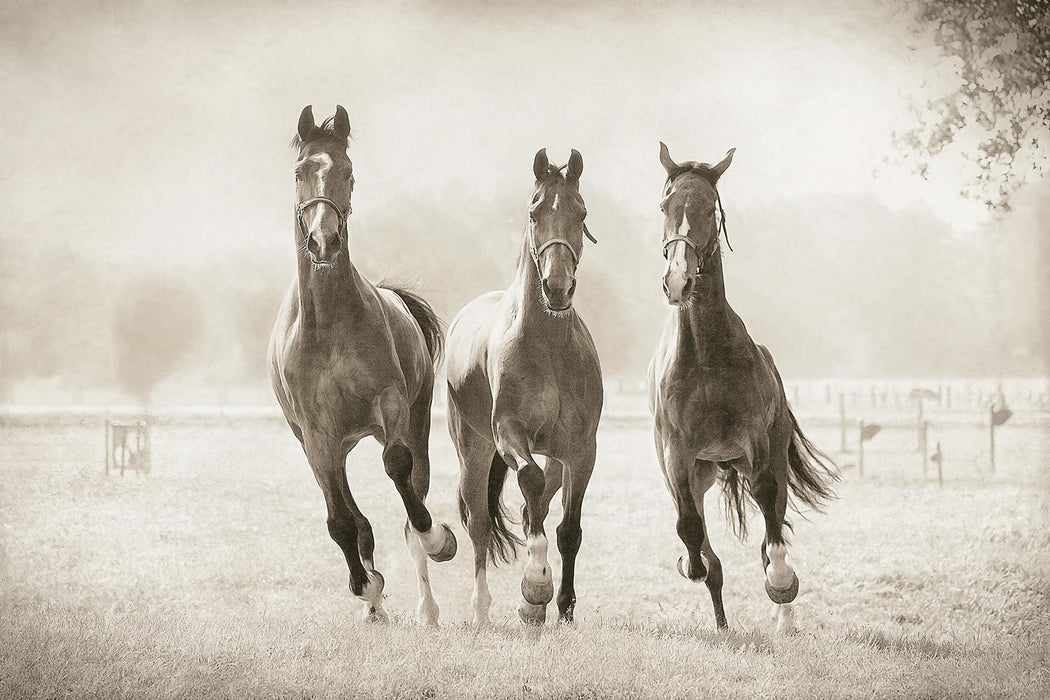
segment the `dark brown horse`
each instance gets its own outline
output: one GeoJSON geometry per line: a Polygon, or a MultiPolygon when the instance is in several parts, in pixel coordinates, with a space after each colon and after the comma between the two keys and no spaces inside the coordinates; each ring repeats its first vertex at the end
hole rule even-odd
{"type": "Polygon", "coordinates": [[[707,582],[718,628],[727,628],[722,599],[722,565],[711,547],[704,517],[704,495],[717,480],[721,480],[728,510],[735,512],[735,527],[745,536],[748,496],[759,506],[766,528],[761,550],[767,596],[778,605],[777,626],[782,632],[795,629],[790,604],[798,592],[798,578],[786,558],[789,549],[783,533],[789,495],[816,509],[831,496],[836,474],[802,433],[788,405],[779,373],[767,348],[755,343],[726,299],[719,239],[726,226],[716,185],[732,161],[733,150],[716,166],[695,162],[674,163],[662,142],[660,159],[667,173],[661,208],[665,216],[663,250],[667,263],[662,285],[672,308],[649,368],[649,399],[654,418],[658,457],[677,512],[677,531],[688,552],[678,562],[678,572],[690,580],[707,582]]]}
{"type": "Polygon", "coordinates": [[[561,621],[571,622],[576,601],[574,586],[575,561],[582,539],[580,523],[583,498],[595,463],[596,433],[604,397],[596,348],[584,323],[572,307],[576,268],[583,251],[586,209],[578,188],[583,159],[574,149],[566,167],[551,166],[543,149],[534,159],[535,188],[514,279],[508,290],[482,295],[463,308],[450,325],[448,347],[449,426],[461,463],[460,498],[461,515],[472,540],[475,561],[474,620],[477,625],[488,624],[491,599],[485,574],[488,560],[510,560],[521,541],[508,530],[500,498],[509,467],[514,469],[525,500],[523,515],[528,555],[521,586],[520,618],[528,624],[542,624],[554,592],[544,523],[553,495],[563,487],[563,519],[557,530],[557,543],[563,560],[558,602],[561,621]],[[536,462],[536,453],[547,456],[544,470],[536,462]]]}
{"type": "Polygon", "coordinates": [[[297,138],[295,236],[299,249],[298,272],[279,312],[269,347],[269,372],[274,391],[295,437],[300,441],[327,504],[329,533],[345,554],[351,592],[364,602],[363,618],[372,621],[386,621],[382,603],[383,578],[373,567],[373,529],[350,493],[345,466],[346,456],[363,437],[374,436],[383,446],[382,461],[407,509],[406,540],[416,565],[420,594],[418,613],[421,623],[437,625],[438,613],[427,574],[427,556],[439,562],[453,558],[457,543],[448,525],[435,525],[425,503],[430,477],[428,446],[434,369],[442,350],[443,332],[439,320],[424,300],[403,290],[375,286],[357,272],[349,256],[347,223],[354,180],[347,152],[350,121],[342,105],[321,127],[316,126],[310,105],[300,115],[297,138]]]}

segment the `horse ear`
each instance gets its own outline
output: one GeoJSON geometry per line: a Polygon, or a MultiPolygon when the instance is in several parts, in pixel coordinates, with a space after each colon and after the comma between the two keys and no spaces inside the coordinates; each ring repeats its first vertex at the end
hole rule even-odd
{"type": "Polygon", "coordinates": [[[305,141],[311,136],[316,127],[311,105],[307,105],[302,111],[299,118],[297,130],[300,140],[305,141]]]}
{"type": "Polygon", "coordinates": [[[570,180],[578,180],[582,174],[583,168],[583,161],[582,156],[576,149],[572,149],[570,157],[568,162],[566,176],[570,180]]]}
{"type": "Polygon", "coordinates": [[[344,139],[348,138],[351,129],[350,120],[346,110],[342,105],[337,105],[333,126],[334,126],[333,134],[340,139],[344,139]]]}
{"type": "Polygon", "coordinates": [[[546,154],[546,149],[542,148],[535,155],[533,168],[535,177],[537,181],[545,178],[549,173],[549,161],[546,154]]]}
{"type": "Polygon", "coordinates": [[[727,170],[731,163],[735,152],[735,148],[731,148],[724,159],[712,168],[714,175],[714,182],[727,170]]]}
{"type": "Polygon", "coordinates": [[[660,162],[669,175],[679,167],[671,158],[667,147],[661,140],[660,145],[660,162]]]}

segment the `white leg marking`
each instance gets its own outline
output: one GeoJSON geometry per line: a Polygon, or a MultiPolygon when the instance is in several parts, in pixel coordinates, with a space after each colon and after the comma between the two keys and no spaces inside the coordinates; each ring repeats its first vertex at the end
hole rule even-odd
{"type": "Polygon", "coordinates": [[[794,634],[797,630],[795,619],[795,612],[792,602],[791,603],[775,605],[775,609],[776,630],[778,634],[794,634]]]}
{"type": "Polygon", "coordinates": [[[358,599],[363,600],[362,619],[366,621],[384,623],[388,621],[388,616],[382,606],[382,595],[384,584],[378,573],[370,570],[368,574],[368,581],[358,599]]]}
{"type": "Polygon", "coordinates": [[[484,568],[478,570],[475,575],[474,592],[471,600],[474,613],[474,624],[479,627],[484,627],[490,624],[489,612],[492,600],[487,581],[487,572],[484,568]]]}
{"type": "Polygon", "coordinates": [[[535,537],[529,536],[527,543],[527,548],[529,553],[524,572],[525,577],[530,583],[539,584],[551,581],[551,573],[547,558],[548,542],[546,536],[540,535],[535,537]]]}
{"type": "Polygon", "coordinates": [[[426,553],[431,554],[435,554],[441,550],[445,543],[446,533],[445,528],[435,521],[427,532],[418,532],[409,524],[410,531],[417,537],[426,553]]]}
{"type": "MultiPolygon", "coordinates": [[[[419,598],[417,610],[417,619],[420,624],[434,627],[438,626],[439,609],[434,597],[429,579],[427,554],[424,550],[423,537],[411,534],[406,538],[410,554],[415,564],[417,579],[419,598]]],[[[432,528],[432,530],[442,528],[432,528]]]]}
{"type": "Polygon", "coordinates": [[[779,544],[767,546],[767,555],[769,559],[769,563],[766,569],[766,576],[767,580],[772,587],[779,589],[784,589],[791,586],[794,576],[794,571],[790,565],[786,563],[785,559],[788,552],[786,544],[779,544]]]}

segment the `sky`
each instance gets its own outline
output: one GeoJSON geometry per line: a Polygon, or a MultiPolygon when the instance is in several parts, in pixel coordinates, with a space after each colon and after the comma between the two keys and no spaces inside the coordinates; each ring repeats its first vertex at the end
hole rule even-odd
{"type": "MultiPolygon", "coordinates": [[[[350,229],[352,253],[368,274],[382,277],[402,267],[440,297],[447,274],[470,275],[469,254],[456,271],[427,265],[440,252],[470,251],[475,242],[506,264],[483,280],[499,285],[513,265],[531,187],[533,155],[542,146],[558,164],[576,147],[585,161],[581,189],[588,204],[590,229],[604,242],[589,251],[584,267],[618,271],[624,283],[644,286],[646,316],[665,309],[654,275],[659,271],[660,193],[665,175],[657,156],[663,140],[676,160],[717,161],[735,147],[734,163],[719,184],[738,254],[726,273],[748,319],[777,297],[764,289],[737,291],[780,260],[778,251],[748,246],[746,223],[776,220],[794,244],[810,246],[797,264],[797,288],[783,291],[804,307],[825,296],[837,265],[812,232],[837,236],[860,252],[878,243],[877,225],[837,214],[814,225],[831,204],[902,216],[894,225],[935,228],[972,246],[990,222],[981,206],[958,195],[962,184],[950,158],[934,165],[929,181],[912,174],[890,145],[894,131],[914,125],[910,102],[951,87],[954,74],[934,46],[909,32],[909,6],[884,0],[756,2],[316,2],[58,2],[0,4],[0,243],[42,251],[54,264],[25,272],[28,283],[6,302],[52,284],[55,266],[74,256],[112,277],[174,273],[208,292],[217,261],[234,281],[269,265],[288,280],[293,266],[293,151],[288,147],[301,109],[311,103],[319,121],[344,104],[354,125],[350,149],[356,180],[350,229]]],[[[883,257],[888,270],[913,252],[900,236],[883,257]]],[[[848,371],[865,370],[861,358],[848,371]]]]}
{"type": "Polygon", "coordinates": [[[871,192],[892,206],[923,206],[962,229],[983,216],[979,208],[959,199],[955,182],[925,183],[884,161],[893,127],[908,123],[907,98],[931,67],[932,52],[910,51],[904,11],[895,4],[799,2],[779,4],[651,3],[644,4],[480,3],[222,3],[15,3],[0,11],[0,89],[4,98],[0,158],[15,166],[3,175],[1,226],[6,235],[45,217],[60,231],[75,230],[81,244],[146,264],[187,255],[245,243],[252,236],[275,244],[274,222],[287,223],[292,153],[286,147],[301,107],[312,103],[319,118],[344,104],[354,125],[355,211],[398,206],[408,198],[446,198],[450,207],[470,207],[470,200],[511,188],[526,189],[532,156],[541,146],[562,163],[573,146],[584,154],[587,186],[604,191],[631,209],[649,214],[662,179],[656,151],[662,139],[676,158],[717,162],[730,147],[738,148],[731,175],[723,186],[739,199],[776,201],[833,192],[871,192]]]}

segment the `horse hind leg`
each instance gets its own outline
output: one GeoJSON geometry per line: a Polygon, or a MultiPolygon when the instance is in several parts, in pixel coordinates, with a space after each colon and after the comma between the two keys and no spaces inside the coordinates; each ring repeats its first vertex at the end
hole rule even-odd
{"type": "Polygon", "coordinates": [[[765,588],[767,595],[777,606],[776,618],[778,631],[791,633],[795,630],[793,610],[790,605],[797,595],[799,588],[799,580],[792,566],[787,562],[788,546],[783,536],[783,528],[787,502],[787,470],[779,479],[772,469],[766,468],[757,472],[752,482],[752,494],[762,513],[766,531],[762,546],[762,559],[765,576],[765,588]]]}
{"type": "MultiPolygon", "coordinates": [[[[502,514],[497,512],[494,519],[492,508],[500,509],[499,495],[503,487],[507,468],[496,454],[491,444],[483,445],[482,440],[462,433],[454,437],[460,461],[459,499],[462,518],[469,534],[474,556],[474,584],[471,602],[473,613],[473,624],[477,627],[489,627],[492,598],[487,581],[487,568],[490,557],[494,558],[501,550],[493,548],[493,529],[497,520],[502,523],[502,514]],[[495,489],[494,499],[489,493],[495,489]],[[490,483],[494,478],[497,483],[490,483]]],[[[450,409],[450,421],[454,420],[450,409]]]]}

